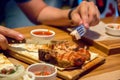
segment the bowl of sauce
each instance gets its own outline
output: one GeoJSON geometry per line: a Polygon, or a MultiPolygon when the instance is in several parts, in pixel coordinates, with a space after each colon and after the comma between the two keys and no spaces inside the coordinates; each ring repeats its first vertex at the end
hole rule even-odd
{"type": "Polygon", "coordinates": [[[33,64],[27,67],[29,68],[25,69],[30,72],[34,73],[35,77],[35,80],[56,80],[57,71],[56,67],[50,64],[42,63],[37,63],[33,64]]]}
{"type": "Polygon", "coordinates": [[[112,36],[120,36],[120,24],[114,23],[110,23],[106,25],[105,29],[107,34],[108,34],[112,36]]]}
{"type": "Polygon", "coordinates": [[[55,36],[55,32],[53,30],[45,29],[33,29],[35,30],[31,30],[30,34],[31,34],[32,41],[37,44],[49,44],[54,37],[55,36]]]}

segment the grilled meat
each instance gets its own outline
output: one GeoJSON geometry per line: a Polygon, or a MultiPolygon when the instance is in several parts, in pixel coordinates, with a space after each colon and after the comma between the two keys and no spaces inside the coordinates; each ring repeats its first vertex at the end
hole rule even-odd
{"type": "Polygon", "coordinates": [[[87,49],[82,48],[78,48],[78,47],[73,45],[72,47],[68,41],[61,41],[63,42],[58,42],[57,44],[57,42],[53,44],[50,45],[52,46],[48,46],[51,48],[47,49],[39,49],[39,58],[40,60],[48,62],[54,64],[58,65],[60,67],[66,68],[75,67],[79,67],[83,65],[85,61],[90,59],[90,55],[89,51],[85,50],[87,49]]]}

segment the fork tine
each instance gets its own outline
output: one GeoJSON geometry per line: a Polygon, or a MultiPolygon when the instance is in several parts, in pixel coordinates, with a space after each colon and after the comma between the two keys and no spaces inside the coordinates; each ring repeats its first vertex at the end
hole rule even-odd
{"type": "Polygon", "coordinates": [[[82,25],[79,26],[72,31],[71,34],[72,35],[74,35],[75,36],[77,40],[81,38],[85,33],[86,31],[85,27],[82,25]]]}
{"type": "Polygon", "coordinates": [[[83,36],[85,33],[86,32],[84,26],[82,25],[76,28],[78,33],[79,33],[80,36],[83,36]]]}

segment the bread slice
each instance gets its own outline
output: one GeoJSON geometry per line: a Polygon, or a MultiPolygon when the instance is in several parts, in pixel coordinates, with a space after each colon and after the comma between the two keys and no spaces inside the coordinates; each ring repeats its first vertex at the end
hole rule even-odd
{"type": "Polygon", "coordinates": [[[0,72],[3,68],[7,68],[14,67],[14,65],[8,60],[6,56],[1,53],[0,54],[0,72]]]}

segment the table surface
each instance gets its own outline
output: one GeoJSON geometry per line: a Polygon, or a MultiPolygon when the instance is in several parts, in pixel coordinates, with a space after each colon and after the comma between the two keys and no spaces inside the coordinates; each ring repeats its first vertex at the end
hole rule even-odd
{"type": "MultiPolygon", "coordinates": [[[[107,55],[99,50],[98,50],[92,46],[90,48],[91,51],[99,53],[101,55],[106,57],[106,59],[105,63],[96,67],[95,67],[88,72],[81,76],[80,75],[80,79],[83,79],[87,77],[93,76],[107,72],[118,70],[120,70],[120,60],[119,62],[120,58],[120,54],[107,55]]],[[[54,30],[56,34],[55,39],[56,40],[68,40],[72,42],[73,43],[80,43],[78,44],[82,46],[85,45],[82,41],[74,41],[72,37],[73,36],[68,35],[70,34],[64,30],[62,30],[62,29],[49,26],[42,25],[38,25],[36,26],[30,26],[26,27],[16,28],[14,30],[18,31],[24,34],[26,38],[30,38],[30,31],[33,29],[41,28],[45,28],[49,29],[54,30]]],[[[109,23],[113,22],[120,23],[120,17],[109,17],[107,18],[101,19],[101,21],[103,21],[105,23],[109,23]]],[[[10,56],[8,56],[8,59],[14,64],[21,64],[25,66],[25,68],[29,66],[29,64],[27,64],[14,58],[10,56]]],[[[57,80],[62,80],[61,78],[57,78],[57,80]]]]}

